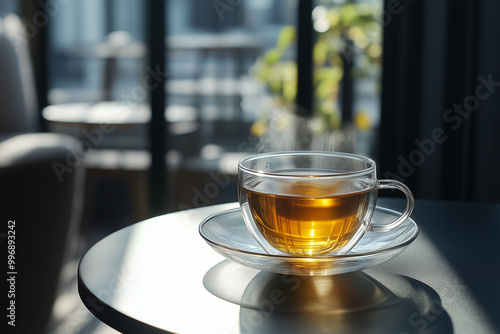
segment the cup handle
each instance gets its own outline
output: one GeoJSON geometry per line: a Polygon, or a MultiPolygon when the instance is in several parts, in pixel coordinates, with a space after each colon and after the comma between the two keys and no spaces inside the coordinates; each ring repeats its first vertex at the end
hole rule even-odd
{"type": "Polygon", "coordinates": [[[389,188],[397,189],[403,192],[407,200],[407,204],[405,209],[400,217],[396,220],[390,224],[378,225],[375,224],[371,225],[370,230],[374,232],[387,232],[397,227],[403,223],[410,216],[413,211],[414,207],[414,198],[412,193],[408,187],[404,184],[398,181],[394,180],[384,179],[386,180],[378,180],[377,188],[380,189],[391,189],[389,188]]]}

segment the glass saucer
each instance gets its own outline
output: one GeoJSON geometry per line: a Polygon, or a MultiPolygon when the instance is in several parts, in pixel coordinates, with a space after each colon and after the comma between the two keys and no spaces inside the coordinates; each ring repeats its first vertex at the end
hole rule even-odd
{"type": "MultiPolygon", "coordinates": [[[[389,260],[403,252],[418,236],[419,228],[413,219],[409,218],[398,227],[388,232],[367,232],[347,255],[302,256],[282,255],[273,255],[266,253],[249,232],[244,222],[240,209],[236,208],[211,215],[202,222],[199,227],[200,234],[211,247],[226,258],[246,266],[256,269],[281,274],[306,276],[325,275],[333,275],[363,270],[380,264],[389,260]]],[[[379,224],[390,223],[400,216],[399,212],[387,208],[375,207],[373,218],[379,224]]]]}

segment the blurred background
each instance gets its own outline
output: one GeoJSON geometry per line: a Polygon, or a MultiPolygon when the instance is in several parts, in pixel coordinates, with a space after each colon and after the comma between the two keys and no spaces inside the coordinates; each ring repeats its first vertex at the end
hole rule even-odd
{"type": "MultiPolygon", "coordinates": [[[[365,154],[377,160],[380,178],[396,178],[406,183],[418,198],[497,202],[500,198],[496,176],[500,161],[497,149],[500,95],[500,42],[495,33],[500,24],[494,16],[500,6],[496,1],[364,0],[85,0],[1,0],[0,15],[5,26],[16,15],[20,45],[26,45],[31,62],[36,104],[37,132],[65,134],[76,139],[75,146],[66,146],[66,159],[51,168],[59,182],[78,168],[83,168],[84,179],[75,191],[83,198],[77,219],[80,254],[98,239],[119,228],[159,214],[236,200],[236,166],[240,158],[251,153],[276,150],[333,150],[365,154]]],[[[52,332],[61,331],[61,322],[52,332]]]]}
{"type": "Polygon", "coordinates": [[[377,130],[380,120],[382,52],[383,1],[321,1],[307,2],[276,0],[242,1],[166,1],[160,4],[134,0],[42,1],[38,4],[14,0],[1,2],[2,14],[16,13],[21,17],[32,52],[42,131],[66,133],[81,141],[81,151],[85,151],[86,181],[85,221],[108,225],[112,221],[125,225],[158,213],[236,200],[235,177],[237,160],[252,152],[284,149],[311,149],[348,151],[374,156],[377,145],[377,130]]]}

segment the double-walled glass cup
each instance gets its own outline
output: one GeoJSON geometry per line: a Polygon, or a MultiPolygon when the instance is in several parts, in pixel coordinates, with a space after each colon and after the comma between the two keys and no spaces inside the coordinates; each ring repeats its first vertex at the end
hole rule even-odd
{"type": "Polygon", "coordinates": [[[384,232],[392,230],[401,224],[412,214],[414,201],[411,191],[401,182],[394,180],[378,180],[376,176],[376,163],[367,157],[347,153],[329,152],[294,151],[257,154],[242,159],[238,166],[238,197],[246,227],[268,254],[303,256],[340,255],[348,253],[367,231],[384,232]],[[371,221],[377,198],[378,189],[393,188],[404,192],[408,203],[400,217],[390,224],[378,225],[371,221]]]}

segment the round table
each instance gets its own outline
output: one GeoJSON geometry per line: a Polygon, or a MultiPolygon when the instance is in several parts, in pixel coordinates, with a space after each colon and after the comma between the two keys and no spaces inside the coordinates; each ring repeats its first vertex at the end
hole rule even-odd
{"type": "MultiPolygon", "coordinates": [[[[80,297],[88,309],[98,318],[120,332],[132,333],[320,333],[336,331],[346,333],[370,332],[375,333],[499,333],[500,290],[497,285],[500,280],[500,205],[417,200],[413,217],[422,228],[421,233],[415,242],[401,255],[377,267],[360,272],[333,276],[311,277],[288,276],[262,272],[229,261],[211,249],[199,235],[198,224],[210,214],[238,206],[233,203],[187,210],[157,217],[137,223],[111,234],[93,246],[81,259],[78,275],[80,297]]],[[[380,199],[379,206],[397,208],[404,204],[400,199],[380,199]]]]}

